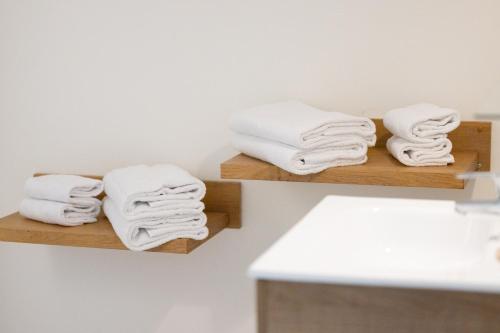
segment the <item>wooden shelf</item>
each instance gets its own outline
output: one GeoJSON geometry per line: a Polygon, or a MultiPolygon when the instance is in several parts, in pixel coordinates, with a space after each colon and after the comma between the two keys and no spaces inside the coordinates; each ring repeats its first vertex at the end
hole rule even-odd
{"type": "MultiPolygon", "coordinates": [[[[68,227],[43,223],[31,220],[23,217],[18,213],[14,213],[0,220],[0,241],[56,245],[110,249],[126,249],[115,233],[106,217],[101,216],[97,222],[75,227],[68,227]]],[[[181,239],[173,240],[149,251],[155,252],[163,252],[187,254],[208,240],[227,227],[229,221],[227,213],[207,213],[208,220],[207,225],[209,232],[209,236],[203,240],[181,239]]]]}
{"type": "Polygon", "coordinates": [[[383,148],[371,148],[368,153],[368,163],[361,165],[333,168],[328,169],[320,173],[304,176],[292,174],[278,167],[263,161],[241,154],[223,163],[221,170],[222,178],[231,179],[244,179],[301,182],[328,183],[369,185],[404,186],[415,187],[464,188],[464,181],[455,178],[455,174],[474,170],[477,162],[477,152],[454,152],[456,162],[452,165],[445,167],[407,167],[401,164],[396,160],[383,148]]]}
{"type": "Polygon", "coordinates": [[[304,182],[373,185],[464,189],[465,181],[456,178],[456,174],[476,170],[487,171],[490,167],[491,122],[463,122],[450,136],[454,147],[453,152],[456,162],[448,166],[430,167],[407,167],[392,157],[385,147],[385,142],[392,135],[384,128],[381,119],[374,119],[377,129],[377,146],[368,150],[368,162],[362,165],[332,168],[316,174],[301,176],[290,173],[271,164],[245,155],[240,154],[221,164],[221,179],[235,179],[258,180],[304,182]]]}
{"type": "MultiPolygon", "coordinates": [[[[75,227],[68,227],[48,224],[31,220],[23,217],[19,213],[15,213],[0,219],[0,241],[83,247],[110,249],[126,249],[114,232],[111,225],[105,216],[101,215],[97,222],[75,227]]],[[[241,184],[234,182],[226,182],[206,181],[207,193],[203,201],[206,206],[205,212],[208,218],[207,225],[210,235],[204,240],[182,239],[176,239],[148,251],[187,254],[214,236],[225,228],[241,228],[240,210],[241,204],[241,184]]]]}

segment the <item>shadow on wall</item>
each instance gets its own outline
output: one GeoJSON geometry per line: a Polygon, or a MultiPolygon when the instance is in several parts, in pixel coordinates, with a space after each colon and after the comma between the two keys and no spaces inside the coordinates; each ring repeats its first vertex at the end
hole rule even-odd
{"type": "MultiPolygon", "coordinates": [[[[236,323],[233,332],[250,331],[253,325],[253,319],[242,315],[253,309],[252,284],[249,279],[245,284],[229,282],[243,278],[247,268],[232,261],[229,254],[224,255],[223,245],[211,250],[207,243],[189,255],[173,255],[161,253],[136,253],[128,251],[90,249],[50,246],[22,245],[12,249],[12,254],[22,251],[31,252],[33,257],[38,257],[39,268],[33,267],[29,268],[43,273],[37,283],[38,294],[33,297],[51,297],[56,307],[41,309],[29,309],[30,305],[26,303],[25,311],[34,311],[49,318],[49,323],[53,328],[78,327],[82,330],[95,328],[97,322],[107,323],[101,332],[165,332],[170,327],[183,327],[184,332],[201,332],[210,331],[228,324],[225,320],[229,315],[233,318],[232,323],[236,323]],[[69,303],[75,308],[54,326],[55,314],[65,310],[69,303]],[[247,297],[243,300],[235,296],[247,288],[247,297]],[[226,305],[213,306],[217,303],[226,305]]],[[[33,281],[33,276],[23,276],[18,283],[25,279],[27,284],[33,281]]]]}

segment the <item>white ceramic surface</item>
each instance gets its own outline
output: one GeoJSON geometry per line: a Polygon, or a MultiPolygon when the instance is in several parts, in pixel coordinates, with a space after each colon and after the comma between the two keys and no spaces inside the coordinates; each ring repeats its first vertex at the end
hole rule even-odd
{"type": "Polygon", "coordinates": [[[250,275],[258,279],[266,279],[363,285],[479,291],[500,293],[500,262],[495,259],[495,252],[500,245],[496,235],[500,234],[500,216],[473,214],[463,215],[456,212],[454,201],[327,196],[306,216],[256,261],[250,268],[250,275]]]}

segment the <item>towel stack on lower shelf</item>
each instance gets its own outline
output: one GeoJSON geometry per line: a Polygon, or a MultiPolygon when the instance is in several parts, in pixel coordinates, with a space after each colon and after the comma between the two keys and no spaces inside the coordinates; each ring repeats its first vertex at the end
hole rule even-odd
{"type": "Polygon", "coordinates": [[[185,171],[173,165],[164,164],[152,166],[140,165],[114,170],[105,175],[104,179],[105,189],[107,196],[104,201],[104,210],[115,231],[125,246],[131,250],[140,251],[156,247],[177,238],[190,238],[200,240],[208,237],[208,230],[205,225],[207,221],[202,200],[206,191],[205,184],[185,171]]]}
{"type": "Polygon", "coordinates": [[[235,132],[232,139],[232,145],[237,149],[246,154],[268,162],[292,173],[301,175],[319,172],[331,167],[361,164],[367,162],[367,147],[374,145],[376,140],[374,123],[368,118],[353,116],[337,112],[326,112],[299,102],[291,101],[287,102],[266,105],[237,112],[233,116],[231,122],[231,129],[235,132]]]}
{"type": "Polygon", "coordinates": [[[384,125],[394,136],[388,139],[387,144],[387,148],[392,155],[402,163],[408,166],[435,166],[446,165],[454,162],[454,158],[451,153],[452,147],[452,142],[447,138],[447,134],[458,127],[460,123],[460,116],[458,112],[452,109],[442,108],[432,104],[422,103],[398,109],[391,110],[385,114],[383,119],[384,125]]]}
{"type": "Polygon", "coordinates": [[[102,193],[103,189],[103,183],[98,180],[72,175],[45,175],[47,176],[32,177],[27,180],[25,184],[25,194],[28,196],[22,202],[20,206],[20,214],[25,217],[42,222],[67,226],[75,226],[87,223],[96,222],[101,206],[101,201],[95,197],[102,193]]]}

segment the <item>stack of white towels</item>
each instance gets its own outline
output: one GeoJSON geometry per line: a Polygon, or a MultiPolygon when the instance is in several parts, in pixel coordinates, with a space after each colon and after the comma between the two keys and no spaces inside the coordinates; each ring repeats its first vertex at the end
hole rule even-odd
{"type": "Polygon", "coordinates": [[[22,201],[19,211],[22,216],[35,220],[51,224],[57,224],[65,226],[76,226],[97,221],[97,217],[100,211],[101,201],[95,198],[103,192],[103,183],[98,180],[72,175],[46,175],[44,176],[32,177],[27,180],[25,184],[25,193],[27,197],[22,201]]]}
{"type": "Polygon", "coordinates": [[[235,148],[247,155],[269,162],[289,172],[300,175],[317,173],[331,167],[361,164],[367,162],[367,147],[375,144],[376,139],[374,123],[368,118],[349,115],[338,112],[331,112],[323,111],[296,101],[278,103],[265,105],[237,112],[233,115],[230,126],[233,131],[232,144],[235,148]]]}
{"type": "Polygon", "coordinates": [[[425,103],[421,103],[406,107],[392,110],[386,113],[383,120],[385,127],[394,135],[387,142],[386,146],[389,152],[402,163],[408,166],[440,166],[455,162],[452,153],[452,142],[447,138],[447,134],[458,127],[460,123],[460,116],[458,112],[452,109],[442,108],[432,104],[425,103]]]}
{"type": "Polygon", "coordinates": [[[140,165],[114,170],[105,175],[104,179],[105,189],[107,196],[104,200],[104,210],[116,233],[126,247],[135,251],[141,251],[156,247],[176,238],[189,238],[200,240],[208,237],[208,230],[205,225],[207,221],[202,200],[206,192],[205,184],[182,169],[174,165],[165,164],[152,166],[140,165]]]}

